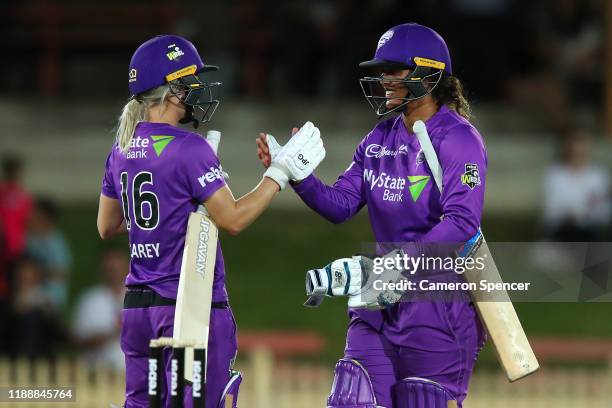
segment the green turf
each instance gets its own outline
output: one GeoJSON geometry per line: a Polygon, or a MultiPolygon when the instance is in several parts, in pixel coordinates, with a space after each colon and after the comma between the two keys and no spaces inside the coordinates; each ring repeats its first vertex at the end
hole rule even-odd
{"type": "MultiPolygon", "coordinates": [[[[372,241],[372,236],[365,212],[344,225],[333,225],[309,211],[269,210],[250,228],[238,236],[220,235],[226,264],[227,284],[231,302],[240,329],[265,329],[309,330],[320,332],[325,338],[329,346],[322,357],[328,359],[338,355],[342,352],[347,321],[345,299],[328,300],[318,309],[307,309],[302,306],[304,299],[304,274],[307,269],[321,266],[338,257],[349,256],[359,251],[362,243],[372,241]]],[[[550,335],[572,337],[612,337],[610,318],[612,314],[612,303],[585,304],[565,303],[527,303],[517,305],[517,310],[529,335],[550,335]]],[[[96,206],[75,206],[65,209],[60,223],[73,249],[75,262],[71,283],[71,298],[97,280],[98,266],[97,257],[102,249],[109,246],[124,248],[128,253],[127,238],[122,238],[107,242],[101,241],[97,234],[95,224],[96,206]]],[[[525,241],[535,238],[537,234],[535,218],[527,215],[500,216],[491,215],[482,222],[490,241],[525,241]]],[[[481,364],[493,363],[494,358],[489,349],[484,351],[481,364]]]]}

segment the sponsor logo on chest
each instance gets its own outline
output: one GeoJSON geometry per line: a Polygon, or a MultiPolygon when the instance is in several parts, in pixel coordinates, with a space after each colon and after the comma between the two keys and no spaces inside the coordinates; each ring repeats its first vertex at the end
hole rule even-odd
{"type": "Polygon", "coordinates": [[[396,157],[399,155],[408,155],[408,147],[404,144],[400,145],[398,149],[394,150],[387,147],[387,146],[376,144],[371,144],[366,147],[365,152],[365,156],[371,158],[396,157]]]}
{"type": "Polygon", "coordinates": [[[368,169],[364,169],[364,181],[368,186],[372,192],[377,191],[382,191],[382,201],[399,202],[403,202],[403,193],[406,186],[406,179],[403,177],[395,177],[384,172],[377,174],[374,170],[368,169]]]}
{"type": "Polygon", "coordinates": [[[382,201],[391,202],[403,202],[404,197],[404,193],[407,189],[413,202],[417,202],[428,184],[430,180],[430,176],[425,175],[411,176],[394,176],[384,172],[378,173],[374,170],[369,169],[365,169],[363,177],[366,184],[371,192],[376,195],[380,194],[382,201]]]}
{"type": "Polygon", "coordinates": [[[145,137],[136,136],[132,138],[130,144],[128,152],[127,150],[126,159],[147,159],[147,150],[149,147],[150,142],[149,138],[145,137]]]}

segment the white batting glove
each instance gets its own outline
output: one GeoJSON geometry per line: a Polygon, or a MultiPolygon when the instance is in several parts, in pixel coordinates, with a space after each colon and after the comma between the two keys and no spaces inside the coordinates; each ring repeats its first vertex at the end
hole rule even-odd
{"type": "Polygon", "coordinates": [[[358,256],[350,258],[343,258],[336,260],[322,268],[307,271],[306,278],[306,293],[308,298],[304,305],[310,307],[315,307],[319,306],[325,297],[344,296],[350,296],[359,293],[362,286],[363,272],[361,263],[358,256]]]}
{"type": "Polygon", "coordinates": [[[325,149],[322,142],[319,129],[311,122],[306,122],[304,126],[293,136],[285,146],[281,148],[264,174],[264,176],[271,178],[279,185],[281,190],[284,189],[289,180],[300,181],[309,176],[325,157],[325,149]]]}
{"type": "MultiPolygon", "coordinates": [[[[220,143],[221,137],[221,132],[214,130],[209,130],[206,135],[206,138],[205,138],[210,145],[215,154],[218,156],[218,148],[220,143]]],[[[226,181],[229,179],[229,175],[227,172],[223,171],[223,176],[226,181]]]]}
{"type": "MultiPolygon", "coordinates": [[[[308,307],[318,307],[323,301],[325,297],[347,296],[349,308],[360,308],[374,310],[378,310],[386,308],[402,299],[404,292],[386,289],[379,290],[374,287],[396,283],[405,279],[401,270],[385,268],[382,272],[374,268],[374,260],[365,256],[355,256],[351,258],[342,258],[334,261],[322,268],[307,271],[306,278],[306,289],[307,299],[304,305],[308,307]]],[[[394,250],[381,258],[394,258],[396,254],[403,255],[402,250],[394,250]]]]}
{"type": "MultiPolygon", "coordinates": [[[[373,310],[378,310],[386,308],[400,301],[405,292],[386,289],[376,289],[375,286],[382,288],[390,283],[397,284],[406,278],[402,275],[403,270],[392,268],[384,268],[383,273],[378,273],[374,272],[374,260],[364,256],[354,257],[359,259],[363,272],[362,287],[357,291],[349,295],[348,304],[348,308],[363,308],[373,310]],[[378,281],[378,284],[374,284],[378,281]]],[[[403,251],[399,249],[386,254],[381,258],[394,258],[396,254],[403,255],[403,251]]]]}
{"type": "Polygon", "coordinates": [[[269,134],[266,134],[266,142],[268,146],[269,152],[271,157],[271,161],[274,161],[280,151],[282,150],[283,146],[279,144],[277,140],[275,139],[273,135],[269,134]]]}

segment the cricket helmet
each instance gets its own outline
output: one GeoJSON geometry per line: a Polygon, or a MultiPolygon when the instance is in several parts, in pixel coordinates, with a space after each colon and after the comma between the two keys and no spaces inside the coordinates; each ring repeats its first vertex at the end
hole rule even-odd
{"type": "Polygon", "coordinates": [[[141,44],[131,58],[128,76],[129,89],[132,97],[138,100],[138,95],[167,83],[170,84],[170,92],[177,97],[186,107],[187,112],[181,123],[193,122],[194,127],[198,127],[199,123],[207,122],[213,115],[219,103],[217,92],[221,82],[207,82],[203,80],[203,73],[219,70],[217,66],[205,64],[193,44],[185,38],[175,35],[159,35],[141,44]],[[201,113],[197,119],[194,115],[194,109],[201,113]]]}
{"type": "Polygon", "coordinates": [[[449,50],[443,38],[431,28],[415,23],[407,23],[393,27],[385,32],[379,39],[376,51],[373,59],[360,63],[359,67],[379,72],[381,76],[367,76],[359,80],[366,99],[379,117],[400,109],[413,100],[421,98],[432,92],[444,76],[452,75],[452,66],[449,50]],[[386,98],[383,83],[383,71],[410,69],[411,71],[405,78],[389,80],[385,78],[385,82],[396,82],[408,89],[408,95],[404,98],[386,98]],[[387,109],[386,102],[390,99],[402,99],[403,103],[391,109],[387,109]]]}

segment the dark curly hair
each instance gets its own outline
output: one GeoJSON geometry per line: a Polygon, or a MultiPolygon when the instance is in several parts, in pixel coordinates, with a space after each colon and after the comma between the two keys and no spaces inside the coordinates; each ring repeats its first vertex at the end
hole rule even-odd
{"type": "Polygon", "coordinates": [[[462,83],[457,77],[444,73],[440,81],[431,93],[435,101],[440,105],[446,105],[468,120],[472,117],[471,107],[466,97],[466,93],[462,83]]]}

